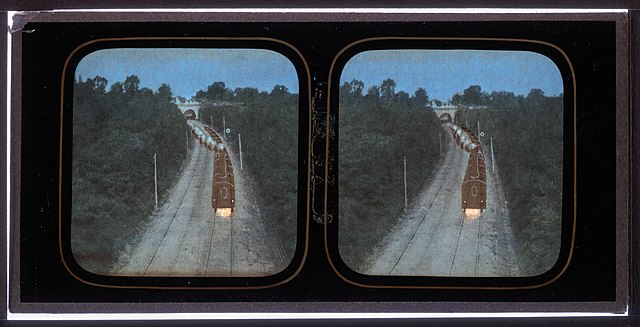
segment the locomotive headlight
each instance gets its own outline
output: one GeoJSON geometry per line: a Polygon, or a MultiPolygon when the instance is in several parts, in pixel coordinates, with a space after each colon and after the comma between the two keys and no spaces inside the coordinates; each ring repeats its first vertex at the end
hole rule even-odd
{"type": "Polygon", "coordinates": [[[474,220],[480,217],[481,211],[481,209],[466,209],[464,212],[464,216],[465,220],[474,220]]]}
{"type": "Polygon", "coordinates": [[[232,208],[218,208],[216,211],[216,216],[223,217],[231,217],[233,213],[232,212],[232,208]]]}

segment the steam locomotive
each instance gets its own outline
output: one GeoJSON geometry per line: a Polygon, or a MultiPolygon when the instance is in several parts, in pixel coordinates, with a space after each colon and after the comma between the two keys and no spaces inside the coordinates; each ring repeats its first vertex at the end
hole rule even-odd
{"type": "Polygon", "coordinates": [[[482,145],[475,134],[469,128],[457,126],[451,123],[446,124],[451,130],[453,138],[458,146],[470,154],[461,188],[462,200],[461,207],[463,211],[470,209],[478,209],[482,210],[486,209],[486,176],[485,159],[482,145]]]}
{"type": "Polygon", "coordinates": [[[232,163],[224,143],[221,138],[211,127],[204,125],[204,131],[195,123],[188,120],[187,123],[190,127],[193,134],[201,145],[213,152],[214,158],[214,164],[212,184],[212,192],[211,203],[216,215],[223,216],[232,216],[235,211],[235,183],[232,163]]]}

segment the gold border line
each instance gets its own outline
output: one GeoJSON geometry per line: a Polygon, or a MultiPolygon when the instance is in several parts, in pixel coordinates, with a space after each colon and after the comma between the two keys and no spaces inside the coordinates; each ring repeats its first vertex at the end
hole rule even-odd
{"type": "MultiPolygon", "coordinates": [[[[300,51],[292,45],[281,40],[264,37],[240,37],[236,38],[230,37],[125,37],[121,38],[107,38],[91,40],[79,46],[72,51],[65,62],[62,73],[60,99],[60,133],[59,156],[58,215],[58,243],[61,260],[66,270],[72,277],[85,284],[92,286],[120,289],[159,289],[182,290],[251,290],[273,288],[289,282],[299,274],[307,258],[309,245],[310,190],[311,158],[311,125],[312,121],[311,88],[311,76],[308,64],[300,51]],[[127,286],[102,284],[85,280],[76,275],[68,265],[62,249],[62,178],[63,138],[65,78],[69,62],[79,50],[89,45],[102,42],[127,41],[172,41],[170,40],[185,41],[257,41],[277,43],[285,46],[294,51],[302,62],[306,72],[308,99],[308,118],[309,130],[307,135],[309,143],[307,153],[307,183],[304,251],[299,265],[294,273],[285,279],[274,284],[255,286],[203,286],[199,287],[169,286],[165,287],[155,286],[131,285],[127,286]]],[[[171,278],[201,278],[196,276],[176,276],[171,278]]],[[[283,53],[267,48],[260,49],[273,51],[289,59],[283,53]]],[[[220,279],[229,277],[210,277],[209,279],[220,279]]],[[[238,277],[244,280],[257,277],[238,277]]],[[[107,277],[119,278],[117,276],[101,275],[107,277]]],[[[121,276],[125,278],[143,276],[121,276]]],[[[269,275],[258,278],[274,276],[269,275]]],[[[223,49],[221,48],[208,48],[212,49],[223,49]]]]}
{"type": "MultiPolygon", "coordinates": [[[[481,38],[459,37],[375,37],[356,41],[343,48],[334,58],[331,65],[328,79],[326,129],[325,181],[324,202],[324,228],[325,250],[328,261],[334,271],[341,279],[350,284],[365,288],[398,289],[443,289],[466,290],[518,290],[539,288],[551,284],[561,277],[567,270],[572,258],[575,241],[577,213],[577,190],[576,186],[577,170],[577,125],[576,120],[577,116],[576,81],[574,68],[569,58],[561,48],[553,44],[547,42],[536,40],[505,38],[481,38]],[[336,63],[345,51],[359,44],[376,41],[493,41],[519,43],[530,43],[548,46],[560,52],[569,66],[573,84],[573,142],[574,147],[573,160],[573,218],[572,235],[567,260],[562,270],[553,278],[543,283],[535,285],[495,287],[485,286],[456,286],[412,285],[379,285],[365,284],[351,280],[341,274],[335,265],[330,254],[328,240],[328,225],[327,221],[328,203],[327,199],[328,193],[328,176],[330,129],[329,123],[331,110],[331,85],[336,63]]],[[[424,49],[425,50],[449,50],[443,47],[436,49],[424,49]]],[[[436,276],[411,276],[419,278],[436,276]]],[[[516,51],[532,51],[528,50],[512,50],[516,51]]],[[[366,275],[373,277],[379,277],[376,275],[366,275]]],[[[408,49],[422,49],[413,47],[408,49]]],[[[368,51],[364,50],[358,53],[368,51]]]]}

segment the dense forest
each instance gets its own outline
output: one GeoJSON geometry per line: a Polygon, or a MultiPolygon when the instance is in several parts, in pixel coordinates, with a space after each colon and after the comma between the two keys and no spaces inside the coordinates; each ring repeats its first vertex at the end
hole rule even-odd
{"type": "Polygon", "coordinates": [[[135,75],[130,75],[125,81],[112,83],[110,89],[106,90],[109,81],[99,76],[83,81],[81,76],[75,83],[73,109],[72,186],[72,206],[71,243],[74,256],[80,265],[91,272],[107,274],[118,255],[137,233],[140,226],[154,210],[154,154],[157,154],[157,165],[159,206],[163,203],[172,184],[175,180],[186,155],[185,142],[186,123],[181,113],[173,102],[171,87],[164,84],[155,91],[140,86],[140,79],[135,75]]]}
{"type": "Polygon", "coordinates": [[[242,150],[244,176],[251,176],[251,179],[245,178],[245,182],[251,183],[251,189],[260,211],[262,218],[276,230],[286,250],[285,256],[292,258],[295,250],[297,226],[298,149],[298,126],[299,110],[298,95],[290,93],[284,85],[275,85],[270,93],[250,87],[231,89],[227,88],[224,82],[219,81],[212,84],[205,90],[197,92],[195,98],[201,105],[201,120],[221,133],[225,127],[231,131],[226,134],[227,146],[238,158],[241,144],[242,150]]]}
{"type": "Polygon", "coordinates": [[[340,87],[339,112],[339,213],[340,217],[339,246],[341,257],[352,269],[361,270],[363,260],[394,226],[404,210],[404,157],[407,161],[407,189],[409,204],[429,182],[433,171],[440,159],[439,135],[443,130],[437,116],[428,106],[430,102],[426,89],[418,88],[412,96],[403,91],[396,92],[393,79],[386,79],[379,85],[373,85],[364,94],[364,83],[357,80],[346,82],[340,87]]]}
{"type": "Polygon", "coordinates": [[[517,96],[510,92],[483,92],[479,86],[471,86],[461,94],[454,95],[452,101],[462,106],[479,107],[475,110],[463,109],[457,111],[456,118],[459,123],[464,124],[469,123],[474,130],[479,120],[481,130],[486,134],[481,140],[486,144],[493,139],[497,172],[502,182],[523,268],[525,275],[538,275],[552,268],[559,255],[562,207],[563,165],[563,96],[547,97],[540,89],[532,89],[527,96],[517,96]]]}

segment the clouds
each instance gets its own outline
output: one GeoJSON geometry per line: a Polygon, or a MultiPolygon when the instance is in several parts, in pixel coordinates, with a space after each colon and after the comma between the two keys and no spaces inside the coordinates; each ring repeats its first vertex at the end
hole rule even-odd
{"type": "Polygon", "coordinates": [[[189,97],[217,81],[222,81],[231,89],[239,87],[254,87],[262,91],[271,91],[274,85],[279,84],[285,85],[292,93],[298,93],[298,76],[292,63],[284,56],[274,51],[259,49],[193,49],[171,48],[148,49],[142,48],[101,49],[84,57],[77,66],[75,75],[87,79],[97,75],[107,78],[109,82],[123,81],[128,76],[134,74],[140,78],[141,86],[155,90],[163,83],[169,84],[174,94],[189,97]]]}
{"type": "Polygon", "coordinates": [[[454,93],[460,93],[471,85],[480,85],[484,92],[507,91],[525,95],[533,88],[538,88],[544,91],[546,95],[553,96],[563,92],[562,77],[555,63],[545,56],[537,53],[526,51],[472,50],[377,50],[359,53],[349,60],[342,71],[341,83],[355,79],[362,80],[367,88],[374,84],[378,85],[386,78],[393,78],[397,84],[396,91],[404,91],[412,94],[419,87],[426,89],[432,99],[449,100],[454,93]]]}

